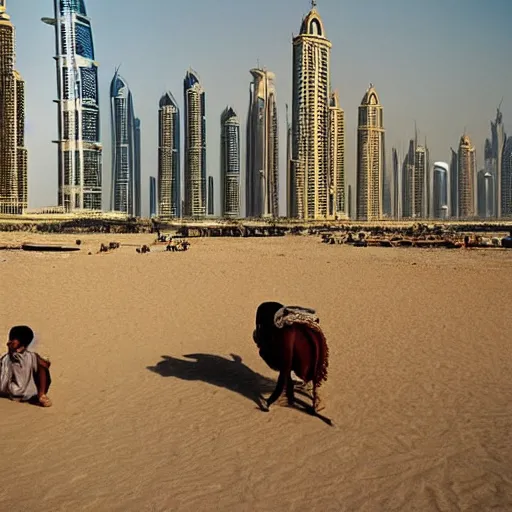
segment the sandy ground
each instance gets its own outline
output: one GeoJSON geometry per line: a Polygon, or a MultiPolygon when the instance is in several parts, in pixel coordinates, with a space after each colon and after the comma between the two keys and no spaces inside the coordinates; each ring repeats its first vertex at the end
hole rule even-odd
{"type": "Polygon", "coordinates": [[[0,331],[5,342],[10,326],[21,323],[32,325],[38,338],[34,350],[50,355],[53,362],[52,409],[0,400],[0,510],[9,512],[46,511],[388,511],[512,511],[512,347],[510,329],[512,294],[512,252],[501,251],[359,248],[322,245],[317,238],[290,237],[270,239],[192,239],[190,252],[137,254],[134,246],[151,242],[152,235],[60,235],[0,234],[0,243],[27,241],[73,242],[77,237],[85,241],[79,254],[52,254],[0,251],[0,331]],[[254,400],[259,390],[270,391],[277,376],[259,357],[251,337],[256,307],[265,299],[317,308],[330,348],[329,379],[325,387],[328,414],[335,427],[281,402],[268,413],[259,410],[254,400]],[[92,254],[103,240],[129,244],[110,254],[92,254]]]}

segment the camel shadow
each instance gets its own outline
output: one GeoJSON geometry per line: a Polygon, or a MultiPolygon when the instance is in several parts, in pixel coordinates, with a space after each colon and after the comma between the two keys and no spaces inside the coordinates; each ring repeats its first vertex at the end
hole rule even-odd
{"type": "Polygon", "coordinates": [[[187,359],[180,359],[170,356],[162,356],[162,360],[154,366],[148,366],[147,369],[164,377],[172,377],[189,381],[200,381],[238,393],[255,403],[262,410],[266,410],[262,401],[262,393],[270,393],[275,387],[277,382],[254,371],[243,363],[240,356],[231,353],[232,360],[217,355],[197,353],[182,356],[187,359]]]}

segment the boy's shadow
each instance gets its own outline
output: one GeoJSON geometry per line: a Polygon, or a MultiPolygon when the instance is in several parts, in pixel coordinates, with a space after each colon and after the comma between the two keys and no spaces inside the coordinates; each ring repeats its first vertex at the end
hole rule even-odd
{"type": "Polygon", "coordinates": [[[150,366],[146,368],[164,377],[175,377],[183,380],[196,381],[202,381],[240,394],[257,404],[260,409],[264,410],[261,393],[269,393],[277,386],[275,381],[255,372],[243,363],[240,356],[231,353],[232,360],[216,355],[199,353],[195,354],[184,355],[188,360],[180,359],[169,356],[162,356],[162,361],[158,362],[156,366],[150,366]]]}

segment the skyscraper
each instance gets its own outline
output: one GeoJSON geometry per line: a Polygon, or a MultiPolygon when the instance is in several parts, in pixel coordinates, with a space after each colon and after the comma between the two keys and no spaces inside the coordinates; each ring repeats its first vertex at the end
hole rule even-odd
{"type": "Polygon", "coordinates": [[[383,109],[373,84],[370,84],[362,100],[359,110],[357,140],[357,202],[356,211],[358,220],[380,220],[383,215],[383,181],[385,165],[385,149],[384,140],[383,109]]]}
{"type": "Polygon", "coordinates": [[[449,164],[442,162],[435,162],[433,172],[433,218],[440,219],[445,219],[449,217],[449,199],[448,190],[449,164]]]}
{"type": "Polygon", "coordinates": [[[208,189],[207,208],[207,212],[209,216],[213,216],[214,214],[214,203],[215,205],[214,196],[214,180],[212,176],[208,176],[208,189]]]}
{"type": "Polygon", "coordinates": [[[250,85],[250,99],[247,123],[246,147],[246,217],[278,217],[279,169],[278,120],[276,98],[276,93],[274,81],[275,75],[267,70],[255,68],[250,70],[253,80],[250,85]]]}
{"type": "Polygon", "coordinates": [[[140,217],[141,215],[141,147],[141,122],[139,118],[135,118],[134,126],[135,126],[134,142],[135,156],[135,171],[134,184],[135,206],[135,216],[140,217]]]}
{"type": "Polygon", "coordinates": [[[206,215],[206,140],[205,94],[196,71],[188,70],[184,82],[185,152],[184,179],[185,183],[184,208],[184,217],[202,217],[206,215]]]}
{"type": "Polygon", "coordinates": [[[427,171],[429,163],[428,150],[426,147],[417,145],[415,151],[414,168],[410,185],[411,201],[412,210],[411,215],[412,218],[427,218],[427,196],[427,178],[428,174],[427,171]]]}
{"type": "Polygon", "coordinates": [[[157,185],[156,178],[150,175],[149,192],[149,214],[150,218],[157,216],[157,185]]]}
{"type": "Polygon", "coordinates": [[[494,175],[482,168],[477,175],[477,215],[481,218],[490,218],[495,216],[495,208],[494,208],[496,196],[495,191],[495,182],[494,175]]]}
{"type": "Polygon", "coordinates": [[[413,206],[412,201],[413,193],[414,173],[416,153],[416,136],[414,139],[410,139],[408,150],[404,159],[402,167],[402,218],[412,218],[413,214],[413,206]]]}
{"type": "Polygon", "coordinates": [[[469,137],[465,133],[460,140],[458,155],[458,214],[459,218],[464,219],[470,218],[476,216],[475,191],[476,169],[476,162],[475,149],[472,145],[469,137]]]}
{"type": "Polygon", "coordinates": [[[328,194],[329,200],[327,216],[332,219],[347,216],[345,189],[345,116],[344,111],[340,106],[338,92],[333,92],[330,97],[329,116],[329,167],[328,180],[329,190],[328,194]]]}
{"type": "Polygon", "coordinates": [[[0,0],[0,213],[11,214],[21,214],[27,207],[27,152],[24,139],[25,107],[25,84],[19,73],[14,69],[15,59],[15,30],[6,11],[6,0],[0,0]]]}
{"type": "Polygon", "coordinates": [[[132,94],[127,83],[116,70],[110,88],[111,116],[112,166],[111,199],[110,208],[115,211],[124,212],[132,216],[140,216],[140,121],[135,119],[132,94]]]}
{"type": "Polygon", "coordinates": [[[240,124],[235,111],[230,107],[226,107],[221,116],[221,174],[220,178],[221,186],[221,215],[224,217],[240,217],[240,124]]]}
{"type": "Polygon", "coordinates": [[[458,153],[451,147],[450,172],[449,179],[450,187],[449,185],[450,201],[450,214],[452,218],[458,218],[459,196],[459,168],[458,153]]]}
{"type": "Polygon", "coordinates": [[[491,139],[486,140],[484,157],[485,163],[485,171],[490,173],[494,178],[495,186],[495,201],[494,199],[495,210],[494,214],[497,218],[501,218],[503,209],[508,207],[504,203],[507,195],[506,184],[506,179],[503,175],[503,168],[504,148],[506,143],[507,137],[504,130],[503,118],[501,110],[501,102],[497,109],[495,121],[491,121],[491,139]]]}
{"type": "Polygon", "coordinates": [[[176,101],[171,93],[167,92],[161,98],[159,104],[159,135],[158,158],[158,215],[164,218],[181,217],[181,192],[180,169],[180,128],[179,109],[176,101]]]}
{"type": "Polygon", "coordinates": [[[508,137],[504,147],[502,158],[501,188],[501,216],[507,218],[512,218],[512,137],[508,137]]]}
{"type": "Polygon", "coordinates": [[[58,104],[58,186],[58,204],[67,210],[84,209],[102,209],[102,147],[100,141],[100,117],[98,83],[98,64],[95,59],[91,23],[85,8],[85,0],[54,0],[54,18],[43,18],[44,22],[55,27],[58,104]]]}
{"type": "Polygon", "coordinates": [[[331,44],[325,35],[324,26],[313,0],[310,12],[303,18],[299,35],[293,38],[293,79],[292,90],[293,94],[292,113],[292,153],[290,179],[290,212],[292,217],[303,219],[329,219],[330,186],[329,179],[329,111],[331,90],[330,89],[330,56],[331,44]]]}
{"type": "Polygon", "coordinates": [[[292,149],[292,127],[289,118],[289,107],[287,103],[286,105],[286,173],[286,217],[291,219],[292,215],[292,149]]]}
{"type": "Polygon", "coordinates": [[[393,219],[402,219],[402,201],[401,192],[402,186],[400,162],[400,159],[397,148],[392,148],[392,170],[391,193],[391,211],[393,219]]]}

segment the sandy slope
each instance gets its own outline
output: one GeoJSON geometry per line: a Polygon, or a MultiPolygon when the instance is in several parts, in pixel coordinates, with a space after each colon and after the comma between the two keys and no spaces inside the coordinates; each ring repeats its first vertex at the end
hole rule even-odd
{"type": "MultiPolygon", "coordinates": [[[[273,511],[392,511],[512,510],[512,347],[510,332],[512,293],[512,252],[496,251],[381,249],[327,246],[312,238],[193,240],[189,253],[138,255],[133,247],[123,247],[113,254],[87,255],[88,249],[112,240],[135,244],[151,242],[151,236],[79,236],[86,244],[81,253],[55,255],[0,251],[0,332],[5,339],[10,325],[28,322],[38,334],[37,350],[52,356],[54,407],[47,410],[0,400],[0,510],[5,511],[273,511]],[[331,348],[330,371],[326,387],[327,413],[336,423],[335,429],[298,410],[277,406],[269,413],[260,412],[254,400],[259,388],[271,389],[276,375],[260,360],[251,338],[257,304],[270,299],[317,308],[331,348]]],[[[0,243],[24,240],[73,241],[78,237],[0,234],[0,243]]]]}

